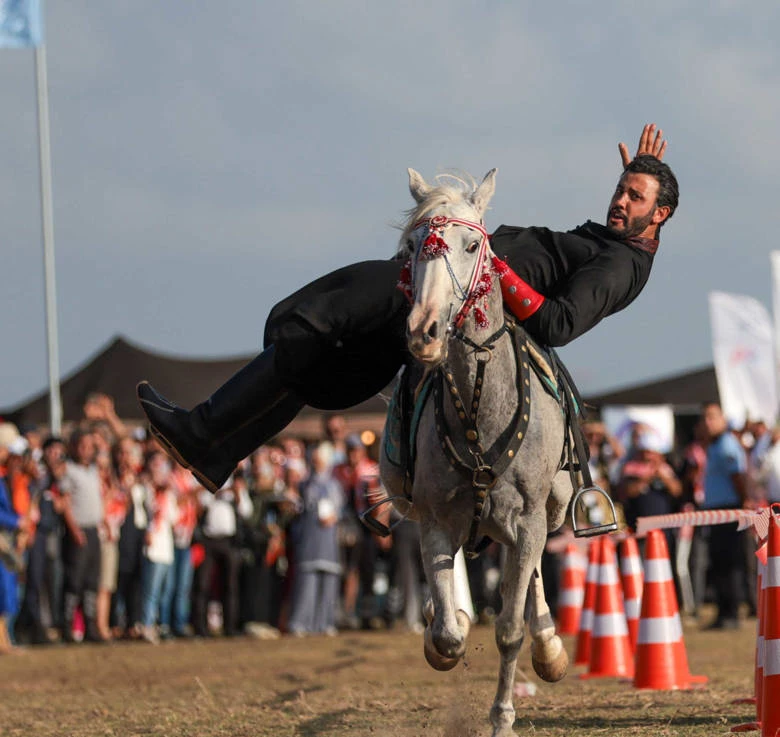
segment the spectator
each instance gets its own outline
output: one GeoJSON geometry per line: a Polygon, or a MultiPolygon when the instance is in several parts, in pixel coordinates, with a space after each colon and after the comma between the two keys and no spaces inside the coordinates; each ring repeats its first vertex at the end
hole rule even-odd
{"type": "Polygon", "coordinates": [[[29,520],[14,511],[7,483],[7,469],[9,458],[19,450],[21,438],[15,425],[8,423],[0,423],[0,544],[2,548],[0,552],[0,653],[9,653],[13,648],[9,630],[9,620],[15,616],[18,610],[17,571],[20,567],[21,560],[16,545],[16,533],[25,533],[29,525],[29,520]]]}
{"type": "MultiPolygon", "coordinates": [[[[37,481],[40,474],[38,466],[32,459],[27,441],[20,434],[8,447],[5,482],[11,496],[11,505],[14,512],[24,521],[23,528],[17,535],[15,541],[16,553],[20,558],[22,569],[19,573],[19,578],[24,581],[30,547],[34,538],[37,519],[37,508],[32,505],[31,485],[37,481]]],[[[13,643],[18,608],[8,614],[7,630],[13,643]]],[[[18,606],[19,595],[15,600],[18,606]]]]}
{"type": "Polygon", "coordinates": [[[208,637],[207,608],[212,586],[212,578],[216,568],[221,573],[223,624],[223,634],[234,637],[237,633],[239,598],[238,584],[240,561],[240,554],[235,540],[239,529],[239,517],[246,519],[252,515],[252,505],[247,492],[231,478],[215,496],[204,490],[200,496],[200,504],[204,510],[202,523],[204,558],[196,573],[193,612],[195,635],[202,637],[208,637]]]}
{"type": "Polygon", "coordinates": [[[46,644],[50,641],[44,621],[43,602],[44,597],[48,605],[48,623],[53,626],[60,625],[58,616],[60,601],[58,591],[61,580],[60,562],[60,514],[62,510],[59,483],[65,472],[66,447],[59,437],[48,437],[42,447],[43,473],[34,490],[33,505],[37,510],[38,521],[34,538],[29,553],[23,602],[16,626],[18,636],[32,644],[46,644]]]}
{"type": "Polygon", "coordinates": [[[70,444],[72,460],[66,462],[66,468],[60,486],[65,502],[63,511],[66,533],[64,549],[64,564],[65,590],[63,602],[63,636],[66,642],[73,642],[73,624],[77,609],[81,605],[85,621],[85,640],[93,642],[104,642],[96,625],[96,599],[100,573],[100,544],[98,530],[103,518],[103,510],[100,475],[95,464],[95,442],[91,433],[78,430],[71,436],[70,444]]]}
{"type": "Polygon", "coordinates": [[[268,522],[269,538],[265,561],[270,570],[271,592],[272,599],[269,603],[269,622],[283,631],[288,631],[293,586],[296,574],[295,551],[292,541],[295,522],[302,509],[301,486],[310,473],[304,458],[287,458],[280,454],[279,458],[283,466],[282,478],[283,484],[281,494],[276,496],[274,509],[270,510],[268,522]]]}
{"type": "MultiPolygon", "coordinates": [[[[709,441],[706,466],[704,509],[739,509],[748,503],[747,467],[745,453],[738,440],[728,429],[728,424],[719,404],[712,403],[704,406],[703,417],[709,441]]],[[[735,629],[739,627],[738,608],[742,593],[744,533],[737,531],[737,522],[723,525],[715,525],[710,528],[709,549],[710,564],[717,605],[717,616],[708,629],[735,629]]]]}
{"type": "Polygon", "coordinates": [[[378,549],[382,546],[389,548],[390,540],[378,538],[360,523],[359,517],[367,510],[371,503],[367,496],[370,489],[377,490],[379,483],[379,465],[369,458],[366,449],[359,436],[351,435],[346,438],[347,461],[334,467],[333,474],[345,493],[345,504],[339,524],[339,541],[343,566],[343,625],[350,629],[357,629],[362,625],[358,612],[364,613],[366,623],[375,613],[373,605],[373,585],[378,549]],[[361,591],[365,605],[358,610],[358,597],[361,591]]]}
{"type": "Polygon", "coordinates": [[[98,588],[96,607],[96,620],[99,633],[104,640],[110,640],[112,636],[109,624],[112,598],[117,589],[118,577],[119,551],[118,545],[121,527],[128,509],[128,500],[116,480],[110,449],[98,451],[96,461],[101,480],[101,490],[103,501],[103,519],[99,529],[100,543],[100,578],[98,588]]]}
{"type": "Polygon", "coordinates": [[[115,444],[113,455],[117,485],[125,500],[127,510],[119,532],[117,590],[112,602],[114,611],[113,619],[117,625],[117,634],[130,639],[141,638],[141,586],[143,571],[143,552],[148,524],[148,490],[139,477],[142,460],[141,446],[132,438],[124,437],[115,444]]]}
{"type": "Polygon", "coordinates": [[[193,534],[197,523],[198,507],[197,495],[200,487],[194,484],[192,476],[180,467],[172,472],[172,482],[176,491],[177,509],[176,520],[173,527],[174,549],[173,569],[167,578],[162,597],[160,614],[161,636],[165,639],[170,635],[181,638],[189,636],[190,603],[193,575],[193,567],[191,557],[191,549],[193,534]]]}
{"type": "Polygon", "coordinates": [[[625,455],[625,450],[620,442],[608,432],[605,424],[601,422],[587,422],[582,426],[589,449],[589,458],[591,474],[595,482],[605,490],[609,490],[611,481],[616,478],[616,470],[625,455]]]}
{"type": "Polygon", "coordinates": [[[619,484],[620,497],[623,501],[626,523],[632,529],[636,529],[636,521],[638,517],[666,514],[676,511],[677,500],[682,496],[682,485],[671,466],[666,462],[660,446],[655,436],[647,431],[640,434],[636,441],[634,458],[624,464],[619,484]]]}
{"type": "Polygon", "coordinates": [[[766,501],[770,503],[780,503],[780,426],[774,428],[772,432],[767,434],[768,440],[763,453],[758,461],[756,471],[757,479],[766,490],[766,501]]]}
{"type": "Polygon", "coordinates": [[[347,461],[347,432],[346,421],[343,415],[339,414],[328,414],[324,415],[323,424],[324,433],[326,440],[330,443],[332,450],[332,463],[334,467],[347,461]]]}
{"type": "Polygon", "coordinates": [[[295,570],[289,631],[298,636],[315,633],[336,634],[336,615],[341,568],[339,557],[337,526],[344,504],[343,490],[332,474],[332,453],[329,445],[322,443],[314,449],[311,456],[312,474],[301,486],[302,511],[294,522],[293,539],[295,570]]]}
{"type": "Polygon", "coordinates": [[[161,597],[168,577],[173,566],[174,554],[173,526],[178,517],[176,494],[171,481],[171,465],[166,455],[159,450],[148,459],[147,464],[151,518],[146,534],[142,586],[142,637],[148,642],[156,644],[160,638],[155,628],[159,615],[161,597]]]}

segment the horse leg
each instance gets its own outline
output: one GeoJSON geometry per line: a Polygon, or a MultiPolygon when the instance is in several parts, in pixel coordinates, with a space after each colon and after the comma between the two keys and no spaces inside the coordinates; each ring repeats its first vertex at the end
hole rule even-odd
{"type": "Polygon", "coordinates": [[[429,664],[437,670],[448,670],[454,667],[465,652],[466,638],[470,624],[469,616],[461,610],[456,612],[454,602],[454,582],[453,578],[454,554],[452,543],[442,529],[428,525],[421,525],[421,547],[426,576],[431,590],[431,599],[425,604],[424,613],[427,623],[424,639],[425,655],[429,664]]]}
{"type": "Polygon", "coordinates": [[[492,737],[514,737],[512,727],[515,717],[513,702],[513,689],[517,657],[524,638],[524,611],[530,579],[534,569],[534,562],[540,559],[545,540],[546,520],[541,515],[538,520],[527,520],[526,528],[518,530],[516,546],[508,549],[501,587],[503,603],[502,609],[496,620],[495,627],[496,644],[500,654],[499,678],[495,699],[490,711],[490,720],[493,726],[492,737]]]}
{"type": "Polygon", "coordinates": [[[566,674],[568,663],[568,656],[561,639],[555,632],[555,625],[545,598],[540,564],[532,574],[529,590],[529,594],[531,598],[531,616],[529,620],[529,630],[533,641],[531,649],[533,667],[538,676],[548,682],[556,682],[562,679],[566,674]]]}

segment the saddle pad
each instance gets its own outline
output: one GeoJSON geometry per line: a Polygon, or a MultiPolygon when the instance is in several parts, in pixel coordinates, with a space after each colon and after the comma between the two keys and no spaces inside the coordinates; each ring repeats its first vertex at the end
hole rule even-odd
{"type": "Polygon", "coordinates": [[[404,380],[397,381],[389,406],[384,436],[384,449],[387,459],[394,465],[405,470],[413,477],[415,458],[416,438],[422,413],[432,388],[432,375],[428,374],[420,387],[409,417],[403,417],[404,408],[409,406],[408,398],[404,398],[403,394],[408,390],[408,381],[404,380]],[[409,428],[408,437],[404,432],[404,426],[409,428]]]}

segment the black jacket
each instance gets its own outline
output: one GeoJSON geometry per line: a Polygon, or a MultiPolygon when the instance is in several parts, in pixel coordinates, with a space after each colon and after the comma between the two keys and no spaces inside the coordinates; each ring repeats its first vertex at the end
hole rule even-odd
{"type": "MultiPolygon", "coordinates": [[[[266,323],[264,343],[275,345],[276,366],[284,381],[310,405],[324,409],[342,409],[366,400],[387,386],[408,357],[404,333],[409,304],[397,286],[401,264],[400,260],[362,262],[334,271],[297,291],[274,307],[266,323]]],[[[527,330],[540,344],[563,346],[595,325],[606,316],[622,309],[636,298],[649,277],[656,241],[614,239],[604,227],[590,222],[565,234],[544,228],[499,227],[490,240],[495,254],[507,261],[514,271],[547,299],[538,311],[524,323],[527,330]]]]}
{"type": "Polygon", "coordinates": [[[593,327],[605,317],[626,308],[638,295],[649,278],[657,242],[644,239],[620,240],[611,235],[605,227],[589,221],[583,225],[565,234],[538,227],[522,228],[501,225],[491,237],[493,251],[508,263],[518,275],[547,298],[539,310],[524,323],[525,328],[540,343],[552,346],[563,346],[593,327]]]}

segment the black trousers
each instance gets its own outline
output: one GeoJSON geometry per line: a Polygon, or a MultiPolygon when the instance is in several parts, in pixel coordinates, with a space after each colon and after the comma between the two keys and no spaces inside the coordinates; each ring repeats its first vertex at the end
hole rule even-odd
{"type": "Polygon", "coordinates": [[[235,546],[232,538],[205,538],[203,543],[205,556],[195,575],[195,588],[193,606],[193,624],[197,635],[204,636],[208,633],[207,620],[207,608],[212,589],[213,575],[216,568],[221,574],[220,580],[222,592],[223,614],[223,633],[231,637],[237,630],[239,603],[239,586],[240,552],[235,546]]]}
{"type": "Polygon", "coordinates": [[[97,528],[83,528],[86,539],[84,546],[79,546],[72,537],[68,536],[65,543],[64,554],[64,583],[65,593],[81,598],[87,592],[97,592],[100,574],[100,545],[97,528]]]}
{"type": "Polygon", "coordinates": [[[743,598],[744,586],[744,555],[745,545],[744,541],[745,531],[737,531],[737,523],[721,525],[715,525],[710,528],[709,549],[712,581],[718,608],[718,620],[737,619],[739,605],[743,598]]]}

